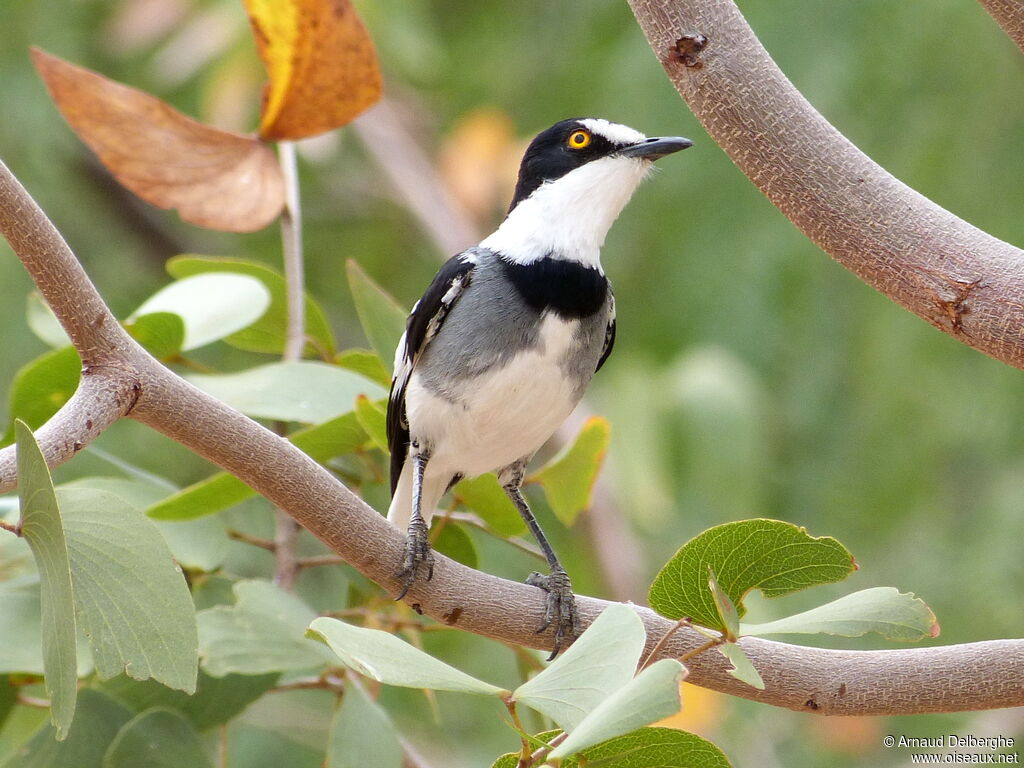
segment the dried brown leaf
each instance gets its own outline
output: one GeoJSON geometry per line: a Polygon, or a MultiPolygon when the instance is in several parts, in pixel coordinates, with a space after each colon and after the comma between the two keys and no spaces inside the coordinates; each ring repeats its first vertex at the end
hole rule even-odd
{"type": "Polygon", "coordinates": [[[32,50],[33,61],[57,106],[74,131],[93,150],[118,181],[141,198],[161,208],[175,208],[183,220],[210,229],[242,232],[253,231],[268,225],[279,213],[284,203],[284,185],[278,161],[273,151],[256,137],[223,131],[192,120],[157,98],[67,62],[36,48],[32,50]]]}
{"type": "Polygon", "coordinates": [[[381,79],[375,49],[368,33],[349,0],[245,0],[260,54],[268,71],[269,83],[264,92],[260,131],[262,137],[269,140],[299,139],[325,132],[346,124],[381,98],[381,79]]]}

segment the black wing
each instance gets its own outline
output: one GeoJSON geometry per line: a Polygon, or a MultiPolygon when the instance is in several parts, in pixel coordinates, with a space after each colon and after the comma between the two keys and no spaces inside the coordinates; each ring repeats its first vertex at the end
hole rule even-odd
{"type": "Polygon", "coordinates": [[[611,303],[608,323],[602,352],[596,367],[595,372],[600,370],[611,353],[614,345],[616,330],[616,319],[614,295],[611,295],[610,300],[611,303]]]}
{"type": "Polygon", "coordinates": [[[406,330],[396,352],[395,366],[387,413],[387,434],[391,455],[391,490],[394,494],[406,459],[410,438],[405,403],[406,386],[419,356],[440,329],[449,311],[469,284],[471,274],[476,262],[470,254],[464,252],[449,259],[438,272],[420,300],[415,304],[406,324],[406,330]]]}

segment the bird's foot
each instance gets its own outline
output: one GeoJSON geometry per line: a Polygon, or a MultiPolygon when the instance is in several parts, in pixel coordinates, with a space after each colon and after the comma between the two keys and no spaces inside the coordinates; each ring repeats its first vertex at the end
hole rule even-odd
{"type": "Polygon", "coordinates": [[[540,633],[554,625],[554,646],[548,661],[552,660],[557,656],[566,640],[573,641],[580,633],[579,618],[569,576],[564,570],[556,569],[549,576],[534,572],[527,578],[526,583],[544,590],[547,594],[544,621],[536,631],[540,633]]]}
{"type": "Polygon", "coordinates": [[[410,523],[407,535],[402,566],[398,576],[403,582],[402,590],[395,600],[403,599],[416,580],[422,576],[425,569],[425,579],[429,581],[432,577],[434,565],[434,555],[430,545],[428,525],[422,520],[415,520],[410,523]]]}

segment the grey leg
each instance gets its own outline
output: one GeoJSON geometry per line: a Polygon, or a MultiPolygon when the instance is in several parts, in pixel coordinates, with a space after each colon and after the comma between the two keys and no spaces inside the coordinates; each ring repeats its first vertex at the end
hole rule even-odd
{"type": "Polygon", "coordinates": [[[544,620],[537,632],[542,632],[554,625],[555,643],[549,660],[556,657],[566,639],[572,640],[580,634],[579,619],[569,576],[561,565],[540,526],[528,505],[521,491],[525,461],[502,473],[503,487],[540,546],[548,562],[551,573],[545,576],[534,571],[525,582],[548,593],[544,620]]]}
{"type": "Polygon", "coordinates": [[[425,568],[427,581],[433,577],[434,557],[429,540],[429,528],[422,514],[422,493],[424,472],[430,457],[429,452],[421,449],[417,443],[412,441],[407,459],[413,463],[412,509],[408,528],[403,561],[399,577],[403,579],[403,587],[396,600],[402,599],[425,568]]]}

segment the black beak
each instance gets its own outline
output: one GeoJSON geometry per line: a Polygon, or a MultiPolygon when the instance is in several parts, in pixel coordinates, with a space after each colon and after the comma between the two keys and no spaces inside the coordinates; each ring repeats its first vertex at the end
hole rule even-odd
{"type": "Polygon", "coordinates": [[[617,154],[629,157],[634,157],[651,161],[690,147],[694,144],[691,140],[681,137],[652,137],[640,142],[620,149],[617,154]]]}

